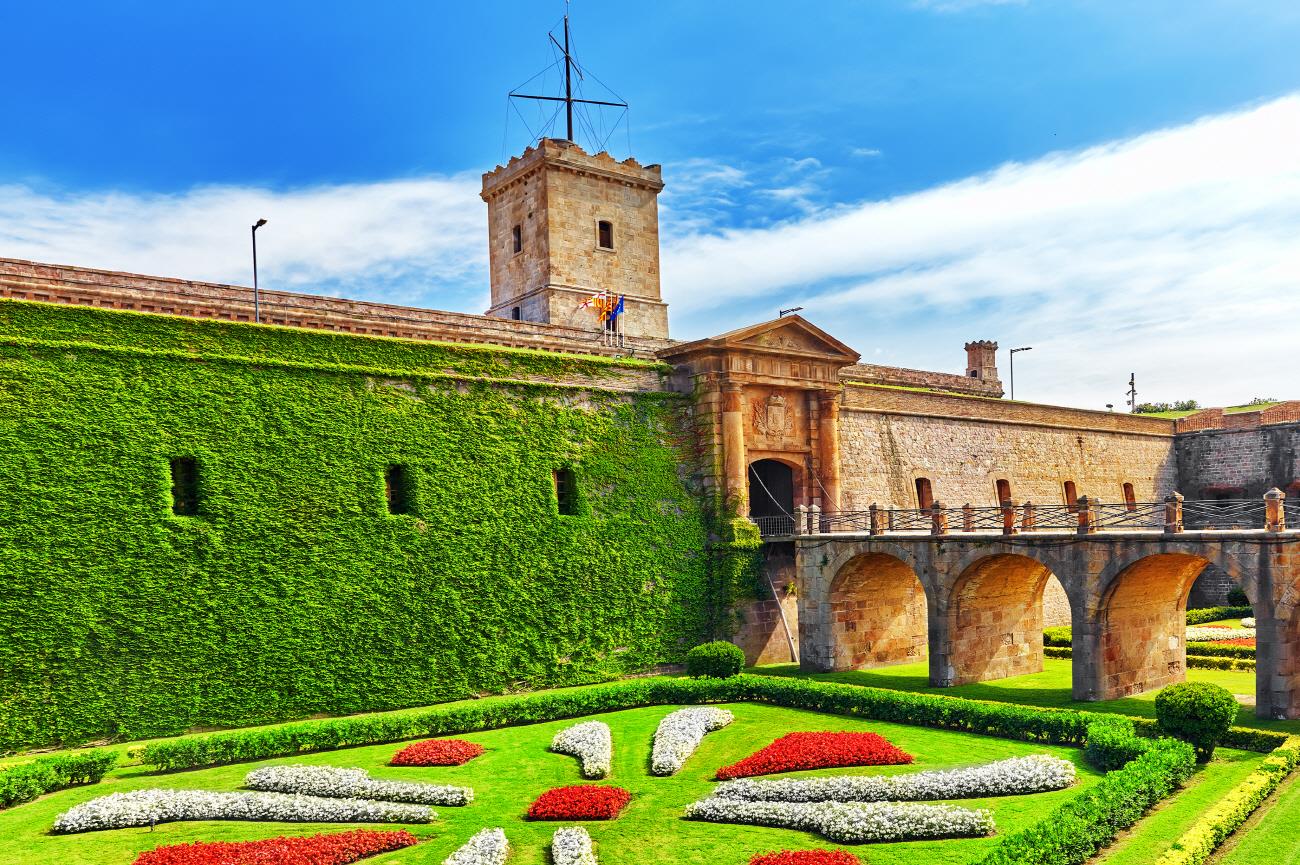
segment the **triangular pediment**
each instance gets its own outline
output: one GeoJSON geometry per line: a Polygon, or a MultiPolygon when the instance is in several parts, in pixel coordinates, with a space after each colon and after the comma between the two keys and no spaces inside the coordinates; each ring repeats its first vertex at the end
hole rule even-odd
{"type": "Polygon", "coordinates": [[[720,335],[712,340],[728,347],[755,349],[829,358],[848,364],[856,362],[860,357],[859,353],[826,332],[799,316],[787,316],[720,335]]]}

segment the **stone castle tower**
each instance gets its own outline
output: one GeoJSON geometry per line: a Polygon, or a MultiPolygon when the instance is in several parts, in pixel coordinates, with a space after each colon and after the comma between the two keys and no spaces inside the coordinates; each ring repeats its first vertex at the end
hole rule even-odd
{"type": "Polygon", "coordinates": [[[663,188],[660,165],[642,166],[632,158],[620,162],[603,152],[592,156],[567,139],[542,139],[536,147],[483,175],[482,198],[488,205],[491,305],[486,314],[518,320],[565,325],[600,332],[602,325],[591,308],[579,308],[582,302],[601,289],[626,298],[621,330],[627,337],[659,339],[668,338],[667,306],[660,295],[657,195],[663,188]]]}

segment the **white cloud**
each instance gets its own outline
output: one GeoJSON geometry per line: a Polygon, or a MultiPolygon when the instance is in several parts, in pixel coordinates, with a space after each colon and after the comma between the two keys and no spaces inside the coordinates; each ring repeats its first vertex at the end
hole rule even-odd
{"type": "Polygon", "coordinates": [[[850,150],[850,155],[861,158],[874,158],[882,155],[882,151],[878,148],[860,147],[855,147],[850,150]]]}
{"type": "Polygon", "coordinates": [[[984,175],[898,198],[822,210],[798,220],[764,228],[723,230],[675,238],[665,249],[664,282],[677,336],[692,337],[717,329],[718,309],[757,302],[799,304],[850,344],[893,343],[908,350],[905,365],[944,369],[961,367],[960,341],[982,336],[1036,346],[1035,357],[1021,357],[1019,396],[1091,405],[1116,402],[1130,371],[1137,373],[1146,398],[1198,398],[1205,404],[1237,402],[1273,385],[1300,313],[1300,98],[1293,95],[1258,107],[1073,153],[1052,154],[1034,162],[1010,164],[984,175]]]}
{"type": "Polygon", "coordinates": [[[175,195],[137,195],[114,192],[72,194],[42,193],[25,186],[0,186],[0,254],[11,257],[242,284],[251,283],[249,227],[257,217],[269,220],[259,231],[259,275],[264,286],[482,311],[487,306],[485,220],[477,178],[464,175],[363,184],[324,186],[279,192],[247,187],[206,187],[175,195]]]}
{"type": "MultiPolygon", "coordinates": [[[[828,205],[827,168],[814,159],[779,161],[745,169],[702,158],[667,166],[663,214],[663,283],[676,337],[691,338],[719,332],[793,306],[875,360],[912,367],[960,371],[963,341],[976,337],[1035,347],[1017,363],[1017,393],[1023,398],[1083,405],[1120,404],[1129,372],[1137,372],[1141,398],[1231,404],[1261,393],[1300,397],[1294,378],[1294,329],[1300,309],[1300,95],[1077,152],[1056,154],[894,199],[828,205]]],[[[457,175],[282,191],[239,187],[206,187],[175,195],[46,192],[18,185],[0,186],[0,255],[215,281],[249,282],[248,227],[259,216],[271,220],[259,233],[263,285],[476,312],[487,307],[486,220],[475,176],[457,175]]]]}

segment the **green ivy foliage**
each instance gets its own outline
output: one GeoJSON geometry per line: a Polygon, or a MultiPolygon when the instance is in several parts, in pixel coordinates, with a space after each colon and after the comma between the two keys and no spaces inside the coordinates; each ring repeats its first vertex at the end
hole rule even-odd
{"type": "Polygon", "coordinates": [[[681,658],[710,631],[709,518],[692,485],[684,397],[601,390],[608,378],[659,370],[643,362],[431,344],[8,301],[0,302],[0,484],[6,494],[0,530],[0,749],[172,734],[197,726],[237,726],[299,717],[422,705],[479,693],[593,682],[681,658]],[[173,516],[169,460],[192,456],[199,469],[197,516],[173,516]],[[410,514],[388,513],[383,475],[390,464],[404,466],[410,514]],[[559,516],[551,472],[571,468],[577,478],[578,515],[559,516]],[[524,380],[592,381],[592,387],[566,387],[524,380]]]}

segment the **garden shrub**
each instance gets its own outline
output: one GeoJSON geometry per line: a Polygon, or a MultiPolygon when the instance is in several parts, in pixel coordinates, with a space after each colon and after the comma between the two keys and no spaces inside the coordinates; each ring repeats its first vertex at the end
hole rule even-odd
{"type": "Polygon", "coordinates": [[[687,652],[686,663],[686,674],[693,677],[728,678],[739,674],[743,668],[745,659],[743,650],[731,643],[724,641],[716,641],[696,646],[687,652]]]}
{"type": "Polygon", "coordinates": [[[1101,716],[1088,723],[1084,758],[1093,766],[1104,771],[1110,771],[1120,768],[1147,751],[1150,742],[1137,737],[1133,720],[1122,716],[1101,716]]]}
{"type": "Polygon", "coordinates": [[[1071,647],[1072,643],[1072,630],[1070,626],[1058,626],[1045,628],[1043,632],[1043,646],[1062,647],[1071,647]]]}
{"type": "Polygon", "coordinates": [[[41,795],[78,785],[98,783],[106,773],[114,767],[119,759],[117,753],[100,749],[82,753],[39,758],[30,762],[0,770],[0,807],[6,807],[34,800],[41,795]]]}
{"type": "Polygon", "coordinates": [[[1238,714],[1239,704],[1228,690],[1219,685],[1203,682],[1184,682],[1167,686],[1156,695],[1155,706],[1158,722],[1162,731],[1192,744],[1195,749],[1198,762],[1208,762],[1216,746],[1225,736],[1238,714]]]}

